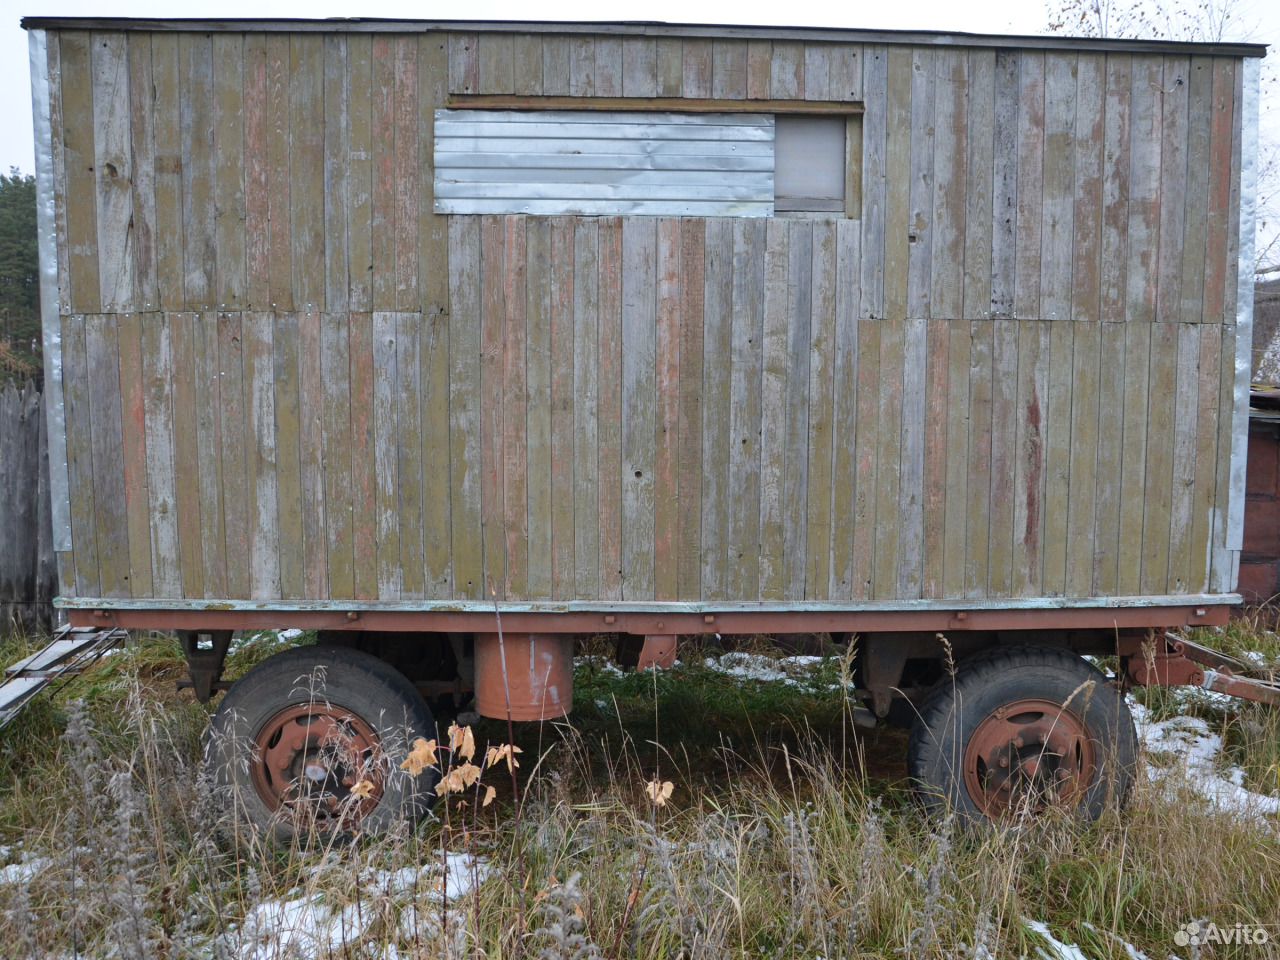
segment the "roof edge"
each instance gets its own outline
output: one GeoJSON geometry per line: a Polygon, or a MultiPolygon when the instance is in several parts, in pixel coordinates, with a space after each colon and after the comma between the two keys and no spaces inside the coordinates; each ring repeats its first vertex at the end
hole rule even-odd
{"type": "Polygon", "coordinates": [[[22,29],[130,31],[240,32],[427,32],[580,33],[705,38],[770,38],[915,45],[1087,50],[1101,52],[1186,52],[1237,57],[1265,57],[1266,44],[1234,42],[1200,42],[1035,35],[1013,35],[911,30],[882,30],[801,26],[722,25],[634,21],[537,21],[380,19],[368,18],[294,19],[153,19],[105,17],[55,17],[34,16],[21,18],[22,29]]]}

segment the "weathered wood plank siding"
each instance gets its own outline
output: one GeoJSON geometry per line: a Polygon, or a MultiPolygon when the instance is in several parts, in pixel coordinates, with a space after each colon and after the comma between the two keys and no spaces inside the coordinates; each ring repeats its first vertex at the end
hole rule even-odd
{"type": "Polygon", "coordinates": [[[55,87],[56,212],[74,557],[63,590],[83,596],[373,601],[470,599],[859,601],[1192,593],[1227,586],[1225,537],[1236,264],[1231,248],[1240,146],[1240,62],[1228,57],[727,39],[441,33],[226,34],[63,31],[49,48],[55,87]],[[433,212],[433,115],[454,94],[836,100],[862,104],[861,209],[855,220],[441,216],[433,212]]]}

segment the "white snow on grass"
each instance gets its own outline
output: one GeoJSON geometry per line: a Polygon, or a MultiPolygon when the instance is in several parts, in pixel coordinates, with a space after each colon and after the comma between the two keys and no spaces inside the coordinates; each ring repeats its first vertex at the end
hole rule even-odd
{"type": "Polygon", "coordinates": [[[1179,784],[1185,784],[1217,811],[1268,823],[1268,818],[1280,814],[1280,798],[1252,791],[1244,786],[1245,772],[1237,766],[1223,766],[1221,759],[1223,744],[1221,736],[1211,731],[1208,721],[1199,717],[1180,715],[1161,721],[1152,720],[1148,711],[1142,704],[1132,703],[1131,707],[1139,738],[1148,755],[1161,758],[1161,763],[1147,763],[1148,774],[1152,782],[1166,786],[1172,793],[1179,784]]]}
{"type": "Polygon", "coordinates": [[[708,669],[740,679],[764,682],[779,682],[795,686],[810,684],[814,673],[826,658],[818,656],[790,656],[778,658],[743,652],[730,652],[717,657],[707,657],[704,664],[708,669]]]}
{"type": "Polygon", "coordinates": [[[1023,925],[1045,941],[1045,945],[1037,947],[1036,957],[1040,960],[1089,960],[1079,947],[1074,944],[1067,944],[1054,937],[1044,922],[1023,918],[1023,925]]]}
{"type": "MultiPolygon", "coordinates": [[[[0,885],[6,885],[29,884],[53,862],[51,859],[32,855],[23,851],[18,862],[8,864],[0,868],[0,885]]],[[[5,848],[6,856],[9,851],[5,848]]]]}

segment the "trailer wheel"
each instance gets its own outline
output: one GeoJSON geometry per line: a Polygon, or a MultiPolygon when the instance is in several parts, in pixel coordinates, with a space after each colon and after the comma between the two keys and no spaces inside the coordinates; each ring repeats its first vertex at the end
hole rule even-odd
{"type": "Polygon", "coordinates": [[[239,825],[276,842],[384,832],[400,819],[412,825],[428,810],[439,772],[430,767],[414,777],[400,767],[415,737],[435,738],[435,724],[422,698],[404,676],[373,655],[346,648],[309,646],[287,650],[261,663],[229,690],[212,720],[206,755],[214,782],[231,800],[239,825]]]}
{"type": "Polygon", "coordinates": [[[1104,675],[1081,657],[1054,647],[1004,647],[981,653],[961,663],[953,676],[941,681],[923,703],[910,735],[908,768],[919,799],[932,814],[952,811],[969,822],[994,821],[1043,812],[1050,805],[1064,806],[1091,820],[1099,818],[1109,802],[1123,803],[1133,780],[1138,746],[1132,718],[1120,692],[1108,684],[1104,675]]]}

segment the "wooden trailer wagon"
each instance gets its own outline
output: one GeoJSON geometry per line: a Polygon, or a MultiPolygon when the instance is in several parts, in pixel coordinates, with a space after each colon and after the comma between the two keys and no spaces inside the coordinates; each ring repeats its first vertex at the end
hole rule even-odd
{"type": "Polygon", "coordinates": [[[661,24],[378,21],[151,21],[30,18],[53,517],[64,609],[84,638],[110,628],[180,630],[200,697],[216,692],[231,632],[290,626],[319,631],[319,643],[270,660],[229,690],[215,720],[222,777],[246,786],[251,819],[291,824],[290,813],[345,808],[357,774],[377,785],[357,809],[374,828],[412,803],[414,783],[334,759],[324,745],[341,729],[364,757],[389,755],[390,717],[415,736],[434,726],[424,695],[473,694],[479,714],[528,721],[571,709],[573,637],[606,632],[646,664],[670,655],[677,635],[823,632],[856,639],[858,696],[880,718],[900,699],[914,705],[910,771],[929,797],[990,816],[1043,789],[1094,815],[1131,777],[1135,733],[1117,688],[1130,683],[1194,683],[1272,699],[1276,691],[1166,631],[1225,622],[1233,603],[1243,530],[1260,46],[661,24]],[[328,668],[325,703],[309,703],[295,680],[316,665],[328,668]],[[1119,655],[1111,684],[1081,654],[1119,655]],[[947,677],[941,633],[958,665],[947,677]]]}

